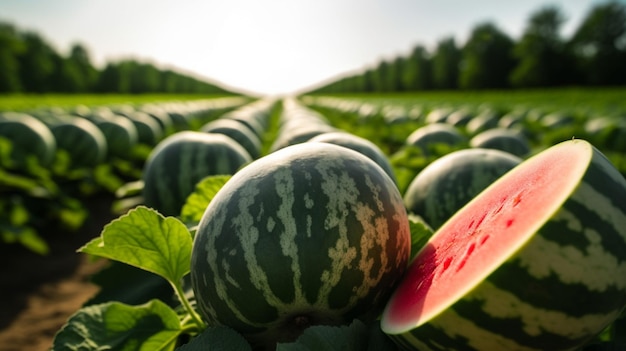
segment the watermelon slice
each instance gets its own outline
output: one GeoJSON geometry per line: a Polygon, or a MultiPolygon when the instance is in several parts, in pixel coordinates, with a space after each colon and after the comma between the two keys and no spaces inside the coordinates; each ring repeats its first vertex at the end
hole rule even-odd
{"type": "Polygon", "coordinates": [[[411,263],[409,269],[384,310],[380,327],[398,343],[408,349],[432,350],[570,350],[582,346],[618,317],[626,304],[626,180],[598,150],[585,140],[572,140],[558,144],[523,162],[491,185],[442,225],[411,263]]]}

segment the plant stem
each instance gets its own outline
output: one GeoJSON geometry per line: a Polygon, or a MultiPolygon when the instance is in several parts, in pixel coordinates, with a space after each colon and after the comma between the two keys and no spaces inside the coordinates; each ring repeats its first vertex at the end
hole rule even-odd
{"type": "Polygon", "coordinates": [[[172,285],[177,295],[185,309],[194,323],[197,327],[199,332],[206,328],[206,324],[204,323],[199,315],[191,305],[189,301],[186,297],[183,290],[181,285],[172,283],[172,285]]]}

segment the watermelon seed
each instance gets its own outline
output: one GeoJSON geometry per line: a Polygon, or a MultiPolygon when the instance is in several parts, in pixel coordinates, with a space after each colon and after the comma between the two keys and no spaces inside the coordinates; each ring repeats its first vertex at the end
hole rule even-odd
{"type": "Polygon", "coordinates": [[[506,227],[508,228],[512,225],[514,220],[512,219],[508,219],[506,222],[506,227]]]}
{"type": "MultiPolygon", "coordinates": [[[[502,202],[495,212],[493,213],[495,214],[499,213],[503,208],[505,204],[503,203],[505,202],[502,202]]],[[[505,198],[503,201],[505,201],[507,199],[505,198]]]]}
{"type": "Polygon", "coordinates": [[[475,243],[472,243],[468,248],[466,253],[463,258],[459,264],[456,269],[456,272],[460,271],[460,269],[462,269],[470,255],[472,254],[475,249],[476,245],[475,243]]]}
{"type": "Polygon", "coordinates": [[[514,207],[518,205],[521,201],[521,193],[520,193],[516,195],[513,201],[513,205],[514,207]]]}
{"type": "Polygon", "coordinates": [[[488,214],[484,213],[476,225],[476,227],[479,227],[482,223],[486,217],[487,215],[488,214]]]}
{"type": "Polygon", "coordinates": [[[456,272],[459,272],[463,267],[467,259],[467,255],[459,264],[456,269],[456,272]]]}
{"type": "Polygon", "coordinates": [[[452,257],[449,257],[445,259],[443,263],[443,269],[444,271],[447,270],[450,265],[452,261],[452,257]]]}
{"type": "Polygon", "coordinates": [[[466,255],[466,257],[467,257],[472,254],[476,246],[475,243],[472,243],[468,248],[466,255]]]}
{"type": "Polygon", "coordinates": [[[486,236],[482,237],[479,243],[479,245],[483,245],[489,238],[489,235],[484,235],[486,236]]]}

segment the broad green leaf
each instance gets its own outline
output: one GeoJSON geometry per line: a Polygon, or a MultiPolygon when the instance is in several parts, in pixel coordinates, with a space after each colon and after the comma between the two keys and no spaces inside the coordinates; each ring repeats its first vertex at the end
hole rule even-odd
{"type": "Polygon", "coordinates": [[[313,351],[317,350],[334,351],[356,351],[367,350],[368,330],[367,326],[362,322],[358,320],[354,320],[349,326],[324,326],[320,325],[307,328],[301,336],[294,343],[278,343],[276,351],[313,351]]]}
{"type": "Polygon", "coordinates": [[[367,351],[399,351],[399,347],[393,342],[387,334],[382,331],[380,324],[380,320],[376,320],[368,325],[368,332],[367,351]]]}
{"type": "Polygon", "coordinates": [[[140,268],[159,275],[173,283],[179,282],[190,270],[190,258],[192,246],[192,240],[191,235],[183,223],[174,217],[165,217],[154,210],[140,206],[106,225],[100,236],[78,250],[82,252],[115,260],[140,268]]]}
{"type": "Polygon", "coordinates": [[[108,191],[108,192],[113,193],[118,189],[124,185],[124,181],[114,172],[113,166],[109,163],[100,164],[93,168],[93,174],[94,182],[108,191]]]}
{"type": "Polygon", "coordinates": [[[123,198],[133,196],[141,195],[144,187],[144,182],[142,179],[126,183],[119,187],[115,192],[115,196],[118,198],[123,198]]]}
{"type": "Polygon", "coordinates": [[[206,329],[200,334],[195,337],[189,342],[176,349],[176,351],[204,351],[208,350],[215,351],[252,351],[251,347],[245,339],[238,333],[232,329],[222,326],[218,327],[211,327],[206,329]]]}
{"type": "Polygon", "coordinates": [[[13,243],[18,242],[30,250],[41,255],[47,255],[49,252],[49,247],[47,243],[37,232],[34,228],[27,226],[19,226],[5,225],[0,222],[0,237],[2,242],[9,243],[13,243]]]}
{"type": "Polygon", "coordinates": [[[0,167],[0,191],[5,189],[22,191],[37,197],[50,197],[56,189],[52,188],[52,189],[42,186],[41,182],[36,179],[34,179],[20,175],[7,172],[0,167]]]}
{"type": "Polygon", "coordinates": [[[161,277],[157,275],[139,268],[116,261],[110,261],[109,265],[95,274],[91,278],[91,282],[99,286],[98,293],[82,306],[98,304],[106,302],[113,301],[134,305],[142,304],[154,299],[158,299],[171,306],[175,306],[178,302],[172,291],[171,285],[161,277]]]}
{"type": "Polygon", "coordinates": [[[232,176],[228,175],[216,175],[214,176],[208,176],[198,183],[193,193],[189,195],[181,211],[181,217],[182,221],[191,226],[199,223],[204,213],[207,206],[217,193],[232,176]]]}
{"type": "Polygon", "coordinates": [[[114,302],[84,307],[71,316],[66,324],[57,334],[53,342],[52,351],[82,351],[99,350],[144,351],[160,351],[173,350],[176,342],[181,333],[181,325],[176,313],[169,307],[159,300],[153,300],[143,305],[135,306],[114,302]]]}
{"type": "Polygon", "coordinates": [[[409,215],[409,223],[411,235],[411,259],[420,251],[432,236],[434,233],[430,226],[420,217],[415,215],[409,215]]]}

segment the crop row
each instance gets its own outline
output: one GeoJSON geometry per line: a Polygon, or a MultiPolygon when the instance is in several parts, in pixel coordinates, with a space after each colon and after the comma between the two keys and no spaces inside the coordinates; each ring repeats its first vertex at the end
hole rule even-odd
{"type": "MultiPolygon", "coordinates": [[[[355,317],[346,305],[333,309],[343,295],[349,301],[358,301],[353,283],[361,281],[367,265],[346,264],[355,255],[370,253],[359,238],[361,229],[384,230],[390,237],[407,230],[385,230],[394,222],[377,213],[393,202],[397,210],[400,196],[411,215],[411,256],[419,252],[428,236],[481,191],[517,165],[557,143],[574,138],[588,139],[610,157],[624,175],[624,126],[619,118],[563,113],[541,109],[502,108],[382,103],[366,99],[308,96],[277,101],[260,100],[233,109],[192,128],[177,130],[153,145],[141,171],[140,195],[129,211],[104,229],[101,236],[83,247],[80,252],[101,256],[160,275],[142,275],[115,264],[100,272],[96,280],[102,282],[101,292],[73,316],[55,338],[55,348],[74,347],[73,340],[89,340],[98,347],[113,342],[100,333],[103,327],[122,345],[136,342],[146,334],[163,349],[197,350],[203,341],[210,345],[242,345],[238,337],[218,337],[213,326],[230,326],[245,337],[244,343],[270,345],[291,342],[319,319],[341,324],[355,317]],[[120,330],[109,327],[116,317],[113,311],[122,308],[133,321],[120,330]],[[344,288],[331,300],[329,280],[344,288]],[[329,143],[353,149],[375,162],[366,162],[354,153],[329,143]],[[367,165],[368,172],[354,171],[352,162],[367,165]],[[318,272],[306,277],[306,287],[295,278],[308,272],[318,272]],[[143,324],[147,313],[160,323],[143,324]],[[343,235],[355,236],[354,242],[341,239],[343,235]],[[91,319],[93,315],[103,315],[103,319],[91,319]]],[[[365,319],[383,349],[396,349],[366,315],[380,315],[381,300],[366,300],[365,319]]],[[[597,323],[577,339],[545,342],[565,348],[560,341],[579,346],[591,341],[607,324],[597,323]]],[[[394,245],[398,252],[391,256],[386,251],[362,258],[361,262],[387,262],[390,257],[410,256],[408,245],[394,245]]],[[[323,328],[319,333],[340,339],[349,344],[358,341],[323,328]]],[[[600,337],[604,341],[615,337],[621,330],[611,324],[600,337]]],[[[568,293],[576,290],[560,282],[557,287],[568,293]]],[[[522,199],[518,193],[509,201],[515,207],[522,199]]],[[[442,263],[443,270],[456,259],[452,253],[449,261],[442,263]]],[[[582,166],[586,161],[576,155],[571,158],[582,166]]],[[[543,194],[526,183],[525,190],[543,194]]],[[[617,318],[620,309],[611,310],[611,318],[617,318]]],[[[585,149],[581,144],[562,148],[585,149]]],[[[617,296],[614,303],[622,304],[624,298],[617,296]]],[[[576,330],[578,322],[565,322],[576,330]]],[[[478,244],[468,246],[468,256],[478,244]]],[[[541,216],[526,219],[539,223],[541,216]]],[[[487,234],[478,243],[491,240],[487,234]]],[[[544,306],[532,306],[542,313],[544,306]]]]}
{"type": "MultiPolygon", "coordinates": [[[[289,338],[261,340],[270,344],[289,342],[319,318],[343,324],[356,315],[341,315],[324,305],[329,286],[306,285],[313,290],[305,294],[294,277],[293,292],[284,277],[322,269],[328,274],[342,270],[331,281],[349,286],[341,294],[353,302],[351,280],[358,281],[366,266],[347,264],[349,250],[362,253],[370,250],[339,239],[344,234],[354,235],[357,243],[360,229],[374,228],[367,221],[376,220],[376,231],[394,223],[376,215],[392,197],[397,211],[399,196],[420,225],[411,222],[411,256],[417,253],[429,235],[479,192],[521,162],[561,141],[577,138],[588,139],[605,154],[622,173],[626,175],[626,126],[618,116],[595,115],[592,110],[575,112],[513,106],[424,104],[376,99],[321,96],[306,96],[299,98],[248,100],[240,97],[182,103],[91,107],[79,106],[69,110],[51,109],[23,112],[4,112],[0,118],[2,189],[2,235],[6,242],[19,242],[43,254],[46,242],[37,236],[52,222],[77,229],[86,219],[85,200],[102,193],[116,196],[121,216],[103,229],[101,236],[82,247],[80,251],[114,261],[94,277],[101,291],[73,316],[55,338],[54,350],[73,349],[75,340],[89,340],[95,348],[116,343],[127,346],[145,339],[165,349],[197,350],[198,343],[184,343],[219,324],[233,327],[252,343],[264,338],[247,331],[273,327],[263,323],[289,327],[289,338]],[[263,226],[237,233],[242,237],[219,249],[219,268],[205,259],[207,244],[192,248],[201,259],[190,260],[194,235],[216,236],[225,218],[233,225],[224,231],[225,238],[256,221],[263,226]],[[366,171],[351,171],[350,180],[342,165],[357,154],[328,144],[335,144],[360,152],[380,167],[368,165],[366,171]],[[321,234],[336,224],[338,234],[312,244],[287,228],[317,228],[321,234]],[[254,233],[263,230],[269,233],[284,226],[280,239],[261,248],[254,233]],[[214,289],[221,306],[217,308],[203,292],[193,291],[190,285],[204,284],[202,291],[214,289]],[[208,207],[226,185],[229,190],[218,199],[230,213],[208,207]],[[123,330],[115,328],[116,310],[128,318],[123,330]],[[310,250],[312,261],[288,260],[310,250]],[[205,283],[213,278],[217,283],[223,272],[223,287],[205,283]],[[300,299],[297,303],[281,299],[292,294],[300,299]],[[276,320],[266,310],[281,309],[276,320]],[[26,130],[34,136],[24,144],[26,130]],[[303,310],[289,310],[294,306],[309,306],[303,310]],[[220,290],[228,286],[234,289],[227,294],[220,290]],[[239,287],[255,285],[243,293],[239,287]],[[419,207],[429,201],[431,210],[419,207]],[[349,189],[358,182],[359,192],[349,189]],[[263,275],[274,277],[262,283],[263,275]],[[302,184],[320,186],[312,190],[302,184]],[[234,274],[237,265],[244,273],[234,274]],[[218,276],[208,278],[210,269],[218,276]],[[191,269],[191,284],[186,276],[191,269]]],[[[366,323],[388,350],[396,350],[376,324],[366,323]]],[[[368,301],[365,315],[377,315],[384,300],[368,301]]],[[[379,252],[361,260],[388,262],[386,253],[379,252]]],[[[409,245],[394,245],[404,256],[409,245]]],[[[329,281],[309,275],[308,282],[329,281]]],[[[611,325],[607,330],[615,335],[617,329],[611,325]]],[[[228,342],[211,339],[208,344],[228,342]]]]}
{"type": "Polygon", "coordinates": [[[44,238],[56,229],[60,231],[74,231],[81,227],[90,214],[86,209],[86,199],[103,194],[112,195],[125,184],[139,179],[145,159],[156,144],[169,135],[181,130],[196,128],[226,112],[246,103],[249,99],[230,97],[182,102],[107,105],[90,107],[81,105],[68,109],[50,107],[16,112],[8,111],[0,113],[0,185],[3,195],[0,201],[0,228],[2,243],[19,243],[38,253],[47,253],[48,247],[44,238]]]}
{"type": "Polygon", "coordinates": [[[403,191],[410,180],[430,162],[450,151],[493,143],[492,139],[506,140],[507,144],[496,147],[523,157],[527,157],[561,141],[577,138],[588,140],[605,154],[622,173],[626,175],[626,121],[618,111],[612,114],[594,109],[548,108],[516,104],[455,104],[445,103],[433,104],[417,102],[409,98],[390,100],[380,98],[316,96],[307,96],[302,99],[305,104],[325,115],[333,124],[374,142],[389,156],[400,179],[400,187],[403,191]],[[430,144],[431,154],[415,147],[415,138],[429,130],[443,139],[430,144]]]}

